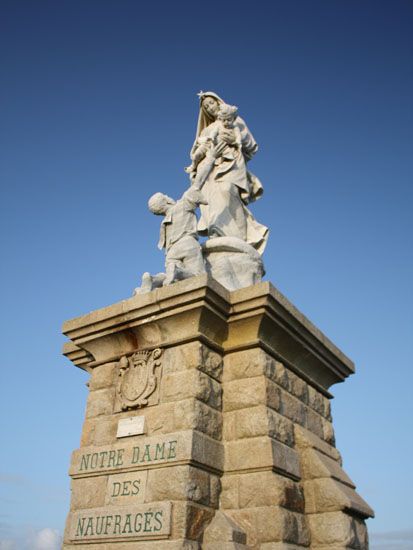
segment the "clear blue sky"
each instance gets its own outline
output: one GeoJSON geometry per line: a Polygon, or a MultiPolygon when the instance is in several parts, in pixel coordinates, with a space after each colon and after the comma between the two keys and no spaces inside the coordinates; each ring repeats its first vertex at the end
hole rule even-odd
{"type": "Polygon", "coordinates": [[[0,550],[32,548],[55,549],[69,506],[69,479],[67,475],[71,451],[78,447],[87,395],[86,376],[60,355],[62,321],[128,297],[144,272],[162,270],[163,255],[156,249],[159,221],[146,210],[147,196],[158,190],[178,197],[188,184],[183,171],[194,136],[198,106],[195,92],[212,89],[237,106],[261,147],[250,167],[264,183],[265,196],[251,208],[258,220],[271,227],[271,235],[265,255],[267,278],[356,362],[357,374],[332,390],[337,444],[343,455],[345,468],[377,515],[369,524],[373,550],[413,549],[412,337],[413,77],[413,1],[326,0],[191,2],[90,1],[1,1],[0,53],[1,309],[1,405],[2,445],[0,472],[0,550]]]}

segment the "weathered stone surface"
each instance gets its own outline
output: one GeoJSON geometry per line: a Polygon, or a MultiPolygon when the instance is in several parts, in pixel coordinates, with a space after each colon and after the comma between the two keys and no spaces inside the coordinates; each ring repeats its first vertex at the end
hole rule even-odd
{"type": "Polygon", "coordinates": [[[202,543],[202,549],[205,550],[250,550],[250,547],[239,543],[233,542],[212,542],[208,543],[202,543]]]}
{"type": "Polygon", "coordinates": [[[201,541],[204,529],[211,520],[215,513],[215,510],[196,503],[175,501],[174,504],[174,512],[172,526],[172,537],[201,541]]]}
{"type": "Polygon", "coordinates": [[[259,404],[264,404],[265,406],[267,401],[266,392],[266,383],[264,377],[255,377],[251,378],[238,380],[234,380],[225,384],[225,390],[223,406],[224,412],[252,407],[259,404]]]}
{"type": "Polygon", "coordinates": [[[266,405],[276,410],[280,408],[280,388],[270,380],[263,377],[258,377],[230,381],[225,384],[225,392],[223,406],[224,412],[250,407],[261,404],[266,405]]]}
{"type": "Polygon", "coordinates": [[[274,368],[273,377],[274,381],[287,391],[290,391],[290,379],[289,374],[286,368],[283,364],[278,361],[274,361],[274,368]]]}
{"type": "Polygon", "coordinates": [[[337,461],[341,464],[341,456],[338,450],[333,446],[327,443],[310,431],[296,424],[294,427],[297,446],[301,448],[312,448],[316,449],[322,453],[337,461]]]}
{"type": "Polygon", "coordinates": [[[304,516],[287,510],[281,507],[259,507],[237,510],[228,510],[226,513],[247,532],[247,544],[252,546],[268,542],[283,542],[301,545],[308,546],[310,541],[309,533],[305,521],[304,516]]]}
{"type": "Polygon", "coordinates": [[[246,541],[246,534],[235,522],[224,513],[220,511],[217,511],[212,520],[206,528],[203,535],[203,547],[207,550],[213,550],[215,546],[219,544],[230,543],[245,545],[246,541]]]}
{"type": "Polygon", "coordinates": [[[267,409],[269,435],[274,438],[287,445],[293,447],[294,443],[294,424],[290,420],[278,413],[271,409],[267,409]]]}
{"type": "Polygon", "coordinates": [[[340,510],[352,512],[361,517],[367,518],[374,515],[373,511],[361,497],[356,493],[354,489],[332,478],[322,478],[304,482],[305,496],[306,497],[305,504],[306,513],[316,513],[336,511],[340,510]]]}
{"type": "Polygon", "coordinates": [[[176,466],[172,471],[167,468],[149,470],[148,487],[146,498],[147,502],[174,500],[180,500],[197,502],[208,506],[211,505],[210,474],[197,468],[186,466],[176,466]]]}
{"type": "MultiPolygon", "coordinates": [[[[369,546],[369,540],[367,528],[365,522],[355,516],[353,519],[357,537],[359,548],[362,550],[368,550],[369,546]]],[[[374,512],[370,509],[370,516],[374,517],[374,512]]]]}
{"type": "Polygon", "coordinates": [[[326,419],[330,421],[332,420],[331,415],[331,405],[329,399],[323,395],[317,390],[310,385],[308,388],[308,402],[309,406],[326,419]]]}
{"type": "Polygon", "coordinates": [[[311,514],[307,516],[311,534],[312,545],[315,546],[321,544],[338,545],[342,544],[356,548],[360,548],[356,527],[354,520],[351,516],[338,512],[330,512],[332,513],[311,514]]]}
{"type": "Polygon", "coordinates": [[[217,475],[210,474],[210,505],[215,508],[219,508],[219,502],[221,491],[221,478],[217,475]]]}
{"type": "Polygon", "coordinates": [[[252,378],[258,376],[263,375],[269,378],[274,378],[275,362],[270,356],[261,349],[251,349],[230,353],[225,356],[224,362],[225,366],[223,379],[226,381],[235,380],[246,378],[252,378]]]}
{"type": "Polygon", "coordinates": [[[308,548],[307,546],[298,546],[294,544],[292,544],[281,542],[270,542],[268,543],[264,543],[260,545],[260,550],[304,550],[308,548]]]}
{"type": "Polygon", "coordinates": [[[78,479],[73,479],[71,483],[72,494],[71,499],[71,511],[82,509],[99,507],[105,505],[105,498],[108,476],[98,476],[80,480],[78,479]]]}
{"type": "Polygon", "coordinates": [[[253,407],[232,411],[225,413],[224,432],[224,437],[226,441],[251,437],[262,435],[268,435],[290,446],[293,446],[294,440],[294,429],[291,421],[264,405],[259,405],[253,407]]]}
{"type": "Polygon", "coordinates": [[[281,443],[264,436],[238,440],[227,442],[225,449],[225,471],[234,472],[259,468],[275,468],[276,470],[298,479],[300,478],[300,470],[298,456],[296,451],[281,443]]]}
{"type": "Polygon", "coordinates": [[[240,507],[239,502],[239,475],[233,474],[229,475],[225,474],[221,479],[221,487],[220,504],[220,508],[224,510],[229,509],[237,509],[240,507]]]}
{"type": "Polygon", "coordinates": [[[161,398],[162,402],[177,401],[188,398],[196,398],[202,401],[212,407],[220,410],[222,405],[222,389],[220,383],[209,376],[197,370],[190,370],[185,372],[180,372],[164,376],[162,385],[161,398]]]}
{"type": "Polygon", "coordinates": [[[81,439],[81,446],[105,445],[116,441],[117,422],[117,418],[113,416],[100,416],[89,419],[85,419],[81,439]]]}
{"type": "Polygon", "coordinates": [[[305,421],[304,423],[307,429],[319,437],[324,439],[324,431],[323,418],[317,413],[308,407],[307,406],[305,413],[305,421]]]}
{"type": "MultiPolygon", "coordinates": [[[[154,436],[158,434],[167,434],[175,431],[174,420],[174,415],[175,407],[174,403],[160,403],[156,406],[152,407],[146,407],[143,409],[139,410],[139,414],[142,414],[145,418],[146,427],[148,436],[154,436]]],[[[132,413],[122,413],[126,417],[132,413]]]]}
{"type": "Polygon", "coordinates": [[[245,508],[267,506],[280,506],[301,513],[304,511],[304,497],[302,489],[297,482],[283,476],[270,471],[264,471],[238,475],[237,477],[239,498],[239,508],[245,508]]]}
{"type": "MultiPolygon", "coordinates": [[[[139,550],[201,550],[201,544],[196,541],[192,541],[184,539],[174,540],[165,540],[152,541],[146,540],[139,541],[139,550]]],[[[114,550],[114,543],[106,543],[103,541],[98,544],[88,543],[86,547],[89,550],[114,550]]],[[[137,546],[137,542],[126,542],[116,541],[116,550],[136,550],[137,546]]],[[[78,550],[82,547],[78,544],[64,544],[64,550],[78,550]]]]}
{"type": "Polygon", "coordinates": [[[92,391],[89,394],[87,402],[86,414],[86,418],[91,418],[102,415],[109,415],[113,413],[114,407],[114,388],[110,388],[108,389],[104,389],[92,391]]]}
{"type": "Polygon", "coordinates": [[[225,447],[225,472],[238,471],[265,467],[272,468],[273,464],[273,459],[271,441],[267,436],[258,437],[228,442],[225,447]]]}
{"type": "Polygon", "coordinates": [[[278,441],[273,440],[271,441],[273,456],[273,465],[274,469],[295,479],[300,479],[301,475],[299,457],[297,451],[289,447],[278,441]]]}
{"type": "Polygon", "coordinates": [[[323,397],[324,403],[324,415],[327,420],[331,422],[332,422],[331,405],[330,399],[326,398],[328,397],[323,397]]]}
{"type": "Polygon", "coordinates": [[[275,382],[298,398],[304,403],[308,403],[308,384],[294,373],[285,367],[280,362],[275,360],[268,354],[259,348],[252,350],[246,350],[229,354],[225,358],[225,371],[224,380],[230,380],[248,378],[263,375],[275,382]]]}
{"type": "Polygon", "coordinates": [[[291,420],[299,424],[304,425],[306,418],[306,407],[300,400],[286,392],[285,390],[281,390],[281,401],[280,412],[285,416],[291,420]]]}
{"type": "Polygon", "coordinates": [[[336,479],[349,486],[354,488],[356,486],[343,470],[338,462],[315,449],[305,449],[301,455],[301,465],[304,479],[308,480],[313,479],[331,477],[336,479]]]}
{"type": "MultiPolygon", "coordinates": [[[[361,518],[373,512],[355,492],[351,481],[342,470],[340,455],[335,448],[327,388],[333,380],[343,379],[351,370],[351,364],[315,328],[266,284],[230,293],[201,277],[198,281],[191,279],[124,302],[69,323],[69,333],[75,343],[68,356],[91,373],[87,415],[82,436],[82,446],[74,455],[71,471],[73,479],[72,513],[100,510],[120,516],[131,507],[172,503],[171,532],[162,540],[143,539],[87,541],[88,550],[128,550],[135,548],[151,550],[246,550],[296,550],[310,547],[307,519],[313,520],[311,548],[317,550],[367,549],[367,531],[361,518]],[[158,404],[131,412],[114,413],[113,406],[118,360],[142,349],[152,350],[160,346],[162,350],[162,375],[158,404]],[[246,543],[233,540],[209,540],[204,536],[218,507],[248,535],[246,543]],[[118,420],[129,418],[132,413],[145,416],[146,434],[116,439],[118,420]],[[334,522],[336,512],[339,518],[350,518],[351,537],[329,535],[327,518],[334,522]],[[89,456],[89,467],[80,470],[81,454],[89,456]],[[139,453],[132,462],[134,446],[139,448],[139,453]],[[283,364],[274,358],[285,357],[283,364]]],[[[80,547],[66,539],[64,550],[80,547]]],[[[125,518],[125,534],[132,537],[128,524],[125,518]]],[[[85,520],[83,530],[90,534],[85,520]]]]}
{"type": "Polygon", "coordinates": [[[323,437],[326,442],[333,446],[335,446],[335,438],[334,429],[332,423],[326,420],[323,420],[323,437]]]}
{"type": "Polygon", "coordinates": [[[108,388],[112,386],[115,381],[117,362],[110,362],[105,364],[99,365],[92,370],[91,375],[89,382],[89,387],[90,391],[108,388]]]}
{"type": "Polygon", "coordinates": [[[173,421],[173,431],[192,429],[202,432],[215,439],[220,440],[222,436],[222,413],[218,410],[196,399],[191,398],[174,403],[173,414],[171,418],[173,421]]]}
{"type": "Polygon", "coordinates": [[[234,542],[212,542],[206,543],[202,542],[201,546],[203,550],[251,550],[251,547],[246,545],[234,542]]]}
{"type": "Polygon", "coordinates": [[[241,439],[261,435],[267,435],[269,431],[269,424],[267,411],[267,407],[264,405],[258,405],[258,406],[232,411],[225,413],[224,432],[224,437],[226,441],[237,439],[241,439]]]}
{"type": "Polygon", "coordinates": [[[187,344],[172,347],[165,350],[163,364],[165,374],[169,374],[176,373],[190,369],[198,369],[216,380],[221,381],[223,368],[223,361],[221,355],[200,342],[192,342],[187,344]]]}
{"type": "Polygon", "coordinates": [[[314,388],[310,386],[309,385],[308,392],[308,403],[310,407],[311,407],[320,414],[324,414],[324,409],[323,396],[314,388]]]}
{"type": "Polygon", "coordinates": [[[289,382],[288,386],[289,391],[296,397],[300,399],[304,403],[308,403],[308,384],[304,380],[300,378],[294,373],[288,370],[287,370],[289,382]]]}

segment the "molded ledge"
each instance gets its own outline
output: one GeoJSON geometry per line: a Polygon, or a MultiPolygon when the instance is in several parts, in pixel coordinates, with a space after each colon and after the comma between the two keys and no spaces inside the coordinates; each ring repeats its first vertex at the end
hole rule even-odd
{"type": "Polygon", "coordinates": [[[135,351],[156,346],[167,347],[199,339],[220,353],[226,353],[259,346],[282,362],[327,396],[331,396],[327,390],[333,384],[341,382],[355,370],[352,362],[318,329],[277,290],[268,281],[235,291],[230,292],[208,276],[202,275],[128,299],[68,321],[63,326],[63,333],[72,341],[64,346],[63,352],[75,365],[88,371],[99,364],[117,359],[121,356],[135,351]]]}

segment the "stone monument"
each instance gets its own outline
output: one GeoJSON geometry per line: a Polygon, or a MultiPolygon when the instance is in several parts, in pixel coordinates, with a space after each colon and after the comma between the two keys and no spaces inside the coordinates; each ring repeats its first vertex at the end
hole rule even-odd
{"type": "Polygon", "coordinates": [[[238,111],[212,92],[200,93],[200,110],[196,138],[191,151],[190,186],[177,201],[158,192],[149,199],[149,210],[162,217],[159,247],[166,250],[165,273],[145,274],[133,297],[64,323],[63,332],[69,338],[63,352],[74,364],[90,373],[88,400],[80,447],[73,452],[70,469],[72,495],[63,544],[64,550],[128,550],[132,549],[163,550],[259,550],[321,550],[368,549],[366,521],[374,512],[356,492],[354,483],[343,470],[340,452],[336,449],[330,407],[330,387],[354,373],[354,364],[270,283],[261,281],[265,271],[261,257],[269,230],[254,219],[247,205],[262,195],[262,184],[247,168],[247,163],[257,150],[257,144],[238,111]]]}

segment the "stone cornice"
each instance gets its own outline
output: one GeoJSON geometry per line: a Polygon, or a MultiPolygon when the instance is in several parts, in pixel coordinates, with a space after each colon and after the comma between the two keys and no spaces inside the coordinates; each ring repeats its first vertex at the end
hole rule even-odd
{"type": "Polygon", "coordinates": [[[287,365],[310,383],[325,393],[332,384],[340,382],[355,371],[353,363],[316,327],[275,288],[266,281],[231,293],[208,276],[200,276],[143,294],[95,311],[68,321],[63,326],[63,333],[72,341],[65,344],[63,352],[76,366],[88,370],[104,362],[117,360],[121,355],[156,346],[167,347],[195,340],[200,340],[217,350],[226,353],[258,345],[287,365]]]}
{"type": "Polygon", "coordinates": [[[353,362],[346,356],[312,323],[276,289],[268,281],[231,293],[231,313],[229,319],[229,335],[225,347],[226,351],[257,346],[258,342],[262,347],[299,374],[309,382],[325,392],[334,383],[341,382],[355,371],[353,362]]]}

